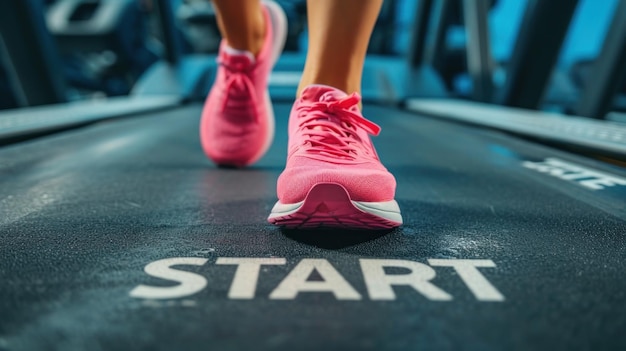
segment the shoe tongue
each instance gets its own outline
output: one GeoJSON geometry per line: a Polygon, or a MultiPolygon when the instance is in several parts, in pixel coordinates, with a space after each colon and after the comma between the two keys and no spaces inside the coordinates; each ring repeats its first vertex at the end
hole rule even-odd
{"type": "Polygon", "coordinates": [[[309,85],[302,91],[301,95],[301,99],[312,102],[325,102],[336,101],[346,97],[347,95],[346,93],[338,89],[334,88],[330,86],[322,85],[309,85]]]}

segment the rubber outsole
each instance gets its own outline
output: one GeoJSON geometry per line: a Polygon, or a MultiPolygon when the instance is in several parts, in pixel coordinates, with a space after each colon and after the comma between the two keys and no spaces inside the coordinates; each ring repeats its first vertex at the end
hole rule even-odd
{"type": "Polygon", "coordinates": [[[398,227],[403,223],[397,203],[393,200],[383,203],[372,203],[352,201],[347,190],[342,185],[335,183],[319,183],[312,187],[303,201],[295,204],[284,204],[277,202],[268,219],[269,223],[289,229],[337,228],[367,230],[383,230],[398,227]]]}

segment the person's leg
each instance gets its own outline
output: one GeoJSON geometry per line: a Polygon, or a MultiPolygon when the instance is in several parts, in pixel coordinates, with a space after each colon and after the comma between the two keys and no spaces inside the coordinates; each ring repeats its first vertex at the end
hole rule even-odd
{"type": "Polygon", "coordinates": [[[251,52],[256,56],[259,52],[264,42],[266,27],[261,5],[260,0],[213,0],[213,4],[216,12],[217,21],[220,32],[222,36],[232,48],[251,52]]]}
{"type": "Polygon", "coordinates": [[[360,92],[363,66],[370,37],[382,4],[384,0],[307,0],[308,10],[309,46],[304,72],[298,90],[298,94],[307,86],[311,84],[322,84],[332,86],[348,93],[360,92]]]}
{"type": "Polygon", "coordinates": [[[370,139],[370,135],[377,135],[381,128],[363,117],[359,109],[361,77],[368,43],[383,0],[309,0],[309,49],[302,79],[289,121],[289,141],[287,163],[277,182],[278,200],[267,220],[271,223],[289,228],[344,227],[355,229],[386,229],[399,226],[403,221],[395,197],[396,180],[381,163],[370,139]]]}
{"type": "Polygon", "coordinates": [[[274,118],[271,102],[268,97],[268,77],[285,43],[287,27],[285,14],[278,4],[270,1],[262,3],[258,0],[214,0],[220,30],[223,35],[223,40],[219,48],[217,74],[203,110],[200,126],[200,137],[203,150],[209,158],[219,165],[241,167],[251,164],[259,159],[268,149],[274,134],[274,118]]]}

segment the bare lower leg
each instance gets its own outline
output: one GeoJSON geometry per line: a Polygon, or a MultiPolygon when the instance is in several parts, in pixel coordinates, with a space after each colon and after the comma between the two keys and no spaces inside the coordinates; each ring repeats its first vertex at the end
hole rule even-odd
{"type": "Polygon", "coordinates": [[[309,45],[305,67],[298,91],[298,97],[305,86],[312,84],[322,84],[329,85],[347,92],[360,92],[363,65],[370,37],[382,4],[383,0],[307,0],[308,11],[309,45]]]}
{"type": "Polygon", "coordinates": [[[265,22],[262,10],[260,0],[213,0],[214,6],[216,10],[218,25],[223,38],[225,38],[230,47],[236,49],[249,51],[256,55],[261,50],[265,34],[265,22]]]}

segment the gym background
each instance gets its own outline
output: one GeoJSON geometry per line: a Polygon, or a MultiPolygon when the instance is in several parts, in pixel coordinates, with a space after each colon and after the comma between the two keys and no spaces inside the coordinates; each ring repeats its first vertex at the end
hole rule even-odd
{"type": "MultiPolygon", "coordinates": [[[[86,1],[64,0],[45,0],[45,12],[47,27],[58,45],[70,100],[97,98],[129,94],[142,74],[164,55],[162,32],[159,27],[158,9],[152,0],[100,0],[86,1]]],[[[567,113],[587,81],[590,68],[599,52],[619,0],[582,0],[578,5],[554,70],[542,108],[567,113]]],[[[207,0],[172,0],[176,30],[183,54],[215,54],[220,40],[212,7],[207,0]]],[[[372,37],[369,50],[371,54],[393,57],[403,60],[408,54],[418,0],[386,0],[372,37]]],[[[510,60],[528,0],[492,0],[488,16],[489,36],[494,63],[493,78],[495,86],[503,85],[506,78],[506,66],[510,60]]],[[[465,57],[466,35],[461,12],[457,9],[451,12],[445,36],[445,53],[437,68],[450,95],[465,98],[471,97],[472,85],[465,57]]],[[[306,5],[304,0],[278,0],[288,15],[289,33],[285,51],[304,54],[307,45],[306,24],[306,5]]],[[[25,105],[12,87],[11,63],[4,59],[0,65],[0,109],[16,108],[25,105]]],[[[620,95],[618,105],[626,105],[620,95]]],[[[626,92],[626,86],[620,92],[626,92]]]]}

